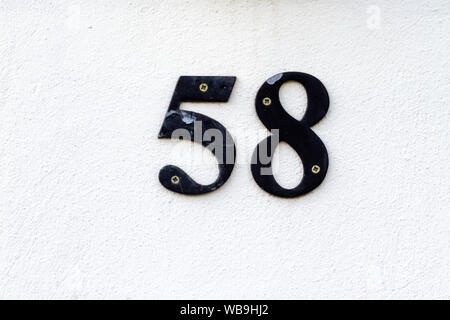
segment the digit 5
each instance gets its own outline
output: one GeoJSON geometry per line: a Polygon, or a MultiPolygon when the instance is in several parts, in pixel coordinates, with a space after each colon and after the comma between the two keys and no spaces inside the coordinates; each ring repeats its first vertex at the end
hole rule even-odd
{"type": "Polygon", "coordinates": [[[159,173],[159,180],[164,187],[172,191],[183,194],[192,195],[204,194],[215,190],[222,186],[230,176],[234,167],[236,154],[235,144],[230,134],[222,124],[215,120],[202,114],[179,109],[181,102],[227,102],[234,86],[237,77],[184,76],[183,76],[179,79],[159,134],[158,138],[178,138],[182,137],[201,144],[212,152],[219,162],[219,175],[215,182],[209,185],[202,185],[196,182],[180,168],[172,165],[168,165],[162,168],[159,173]]]}

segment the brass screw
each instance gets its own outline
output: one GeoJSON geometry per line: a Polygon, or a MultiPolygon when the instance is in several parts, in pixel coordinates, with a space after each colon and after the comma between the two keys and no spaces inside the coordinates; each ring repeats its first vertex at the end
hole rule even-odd
{"type": "Polygon", "coordinates": [[[208,85],[205,83],[201,83],[199,87],[200,91],[205,92],[209,91],[208,90],[208,85]]]}
{"type": "Polygon", "coordinates": [[[268,97],[265,97],[263,100],[263,104],[266,106],[270,106],[272,104],[272,100],[268,97]]]}
{"type": "Polygon", "coordinates": [[[315,174],[318,174],[319,173],[321,169],[318,165],[314,165],[311,170],[313,170],[311,171],[315,174]]]}
{"type": "Polygon", "coordinates": [[[172,184],[178,184],[180,182],[180,178],[178,176],[175,176],[171,177],[171,180],[172,184]]]}

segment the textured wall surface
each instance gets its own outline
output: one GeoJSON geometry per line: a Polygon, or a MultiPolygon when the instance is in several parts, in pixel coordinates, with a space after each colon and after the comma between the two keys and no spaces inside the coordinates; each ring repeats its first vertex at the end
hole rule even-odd
{"type": "MultiPolygon", "coordinates": [[[[447,0],[373,1],[224,1],[199,0],[183,1],[35,1],[0,0],[0,298],[450,298],[450,169],[449,165],[450,77],[450,5],[447,0]],[[254,96],[266,78],[283,71],[303,71],[317,76],[327,86],[331,101],[329,114],[314,128],[329,150],[330,168],[324,183],[308,196],[289,200],[277,198],[262,191],[252,179],[249,163],[252,150],[268,133],[255,114],[254,96]],[[167,163],[179,165],[201,183],[213,182],[218,172],[214,157],[191,143],[156,139],[176,82],[179,75],[236,75],[238,79],[228,104],[183,104],[184,109],[203,113],[223,123],[236,139],[238,162],[230,179],[220,190],[202,197],[186,197],[166,191],[157,180],[159,169],[167,163]]],[[[277,151],[276,177],[284,186],[295,186],[302,174],[300,159],[284,143],[277,151]]],[[[286,109],[299,118],[307,100],[301,86],[289,82],[281,93],[286,109]]]]}

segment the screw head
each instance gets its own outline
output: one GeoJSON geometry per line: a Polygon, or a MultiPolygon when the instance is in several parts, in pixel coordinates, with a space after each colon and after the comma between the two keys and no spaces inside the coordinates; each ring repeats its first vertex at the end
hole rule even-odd
{"type": "Polygon", "coordinates": [[[263,98],[263,101],[262,101],[265,106],[270,106],[272,104],[272,100],[268,97],[263,98]]]}
{"type": "Polygon", "coordinates": [[[314,174],[318,174],[319,173],[321,169],[320,166],[316,165],[314,165],[311,170],[314,174]]]}
{"type": "Polygon", "coordinates": [[[208,90],[208,85],[205,83],[201,83],[203,84],[200,84],[199,88],[201,92],[207,92],[208,90]]]}
{"type": "Polygon", "coordinates": [[[175,176],[171,177],[171,180],[172,184],[178,184],[180,182],[180,178],[178,176],[175,176]]]}

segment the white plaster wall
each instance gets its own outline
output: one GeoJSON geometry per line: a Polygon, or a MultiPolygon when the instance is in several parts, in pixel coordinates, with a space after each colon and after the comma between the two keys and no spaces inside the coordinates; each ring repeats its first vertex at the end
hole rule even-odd
{"type": "MultiPolygon", "coordinates": [[[[450,298],[449,104],[450,4],[447,0],[359,1],[224,1],[199,0],[185,1],[43,1],[0,0],[0,298],[405,298],[450,298]],[[254,96],[266,78],[282,71],[304,71],[321,79],[329,91],[331,102],[329,115],[314,128],[329,149],[330,167],[325,183],[309,195],[289,201],[266,194],[253,181],[248,163],[251,152],[266,133],[254,110],[254,96]],[[177,164],[202,183],[212,182],[218,174],[214,158],[189,142],[159,141],[157,135],[176,82],[179,75],[234,75],[239,77],[228,104],[184,104],[183,108],[204,113],[223,123],[237,140],[238,162],[229,181],[217,192],[201,197],[180,196],[163,189],[156,176],[164,164],[177,164]]],[[[277,177],[285,186],[294,186],[301,176],[299,159],[287,146],[279,147],[277,177]]],[[[288,110],[300,118],[306,99],[298,84],[285,85],[282,96],[288,110]]]]}

